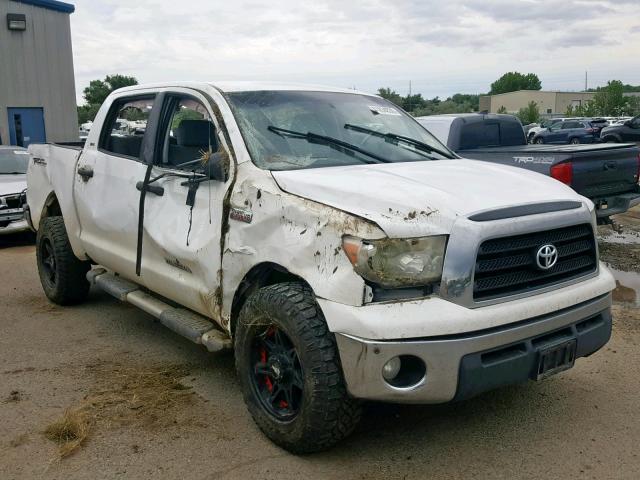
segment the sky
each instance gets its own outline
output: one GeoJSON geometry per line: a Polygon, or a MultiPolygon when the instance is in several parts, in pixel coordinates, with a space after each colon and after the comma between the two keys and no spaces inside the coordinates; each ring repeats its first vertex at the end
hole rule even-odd
{"type": "Polygon", "coordinates": [[[381,87],[389,87],[404,95],[408,93],[410,81],[413,93],[444,98],[455,93],[487,93],[492,82],[508,71],[538,74],[544,90],[583,90],[587,70],[590,87],[601,86],[611,79],[640,85],[640,0],[297,0],[170,0],[68,0],[76,6],[71,22],[78,100],[82,104],[82,91],[91,80],[115,73],[135,76],[140,83],[175,80],[260,80],[320,84],[374,92],[381,87]]]}

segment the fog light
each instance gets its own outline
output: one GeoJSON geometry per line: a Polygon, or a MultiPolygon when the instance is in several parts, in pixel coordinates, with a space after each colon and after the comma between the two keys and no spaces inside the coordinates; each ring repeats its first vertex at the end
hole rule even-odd
{"type": "Polygon", "coordinates": [[[385,380],[391,380],[395,378],[398,374],[400,370],[401,366],[401,361],[399,357],[394,357],[384,364],[382,371],[382,375],[385,380]]]}

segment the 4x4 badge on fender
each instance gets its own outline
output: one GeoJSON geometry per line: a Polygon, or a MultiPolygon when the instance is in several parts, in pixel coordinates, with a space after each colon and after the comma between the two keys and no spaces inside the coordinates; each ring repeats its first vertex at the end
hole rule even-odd
{"type": "Polygon", "coordinates": [[[548,270],[554,266],[557,262],[558,258],[558,253],[557,249],[554,245],[550,244],[546,244],[539,248],[536,254],[536,263],[539,269],[544,270],[548,270]]]}

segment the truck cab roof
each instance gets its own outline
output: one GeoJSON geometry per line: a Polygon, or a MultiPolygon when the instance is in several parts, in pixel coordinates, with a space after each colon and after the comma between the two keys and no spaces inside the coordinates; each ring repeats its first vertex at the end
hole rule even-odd
{"type": "Polygon", "coordinates": [[[119,92],[136,91],[134,90],[173,87],[180,87],[200,89],[200,90],[212,87],[225,93],[229,93],[251,91],[310,91],[357,94],[371,96],[378,96],[373,94],[352,89],[345,89],[320,85],[279,82],[253,81],[221,81],[203,82],[181,81],[175,81],[173,82],[165,82],[141,84],[128,87],[117,90],[119,92]]]}

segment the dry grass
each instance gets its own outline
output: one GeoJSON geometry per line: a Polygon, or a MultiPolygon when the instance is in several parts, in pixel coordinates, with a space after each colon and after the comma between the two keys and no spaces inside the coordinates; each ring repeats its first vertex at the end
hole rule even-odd
{"type": "Polygon", "coordinates": [[[165,427],[177,423],[177,416],[185,406],[192,402],[193,392],[178,381],[189,373],[189,369],[182,365],[167,365],[144,367],[106,363],[86,367],[95,377],[95,388],[78,406],[67,410],[62,418],[47,427],[45,434],[47,438],[59,444],[60,448],[59,453],[61,459],[68,456],[84,444],[91,430],[96,427],[111,428],[126,425],[135,425],[147,428],[165,427]]]}
{"type": "Polygon", "coordinates": [[[98,390],[85,398],[85,403],[95,419],[109,423],[129,424],[136,423],[149,427],[160,426],[172,423],[179,407],[190,403],[193,397],[190,389],[178,381],[189,374],[188,368],[181,365],[158,366],[146,368],[108,364],[95,367],[98,390]]]}
{"type": "Polygon", "coordinates": [[[67,410],[61,418],[47,427],[45,431],[45,436],[50,440],[58,444],[60,458],[66,457],[75,451],[84,443],[88,436],[89,432],[89,423],[86,414],[78,410],[67,410]]]}

